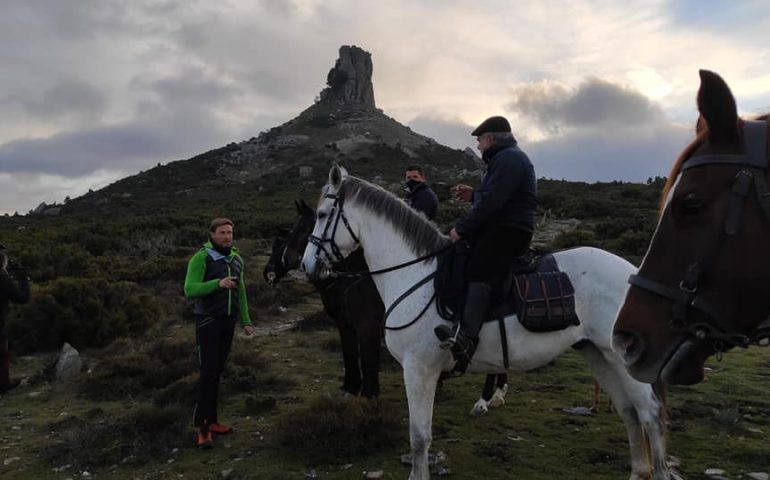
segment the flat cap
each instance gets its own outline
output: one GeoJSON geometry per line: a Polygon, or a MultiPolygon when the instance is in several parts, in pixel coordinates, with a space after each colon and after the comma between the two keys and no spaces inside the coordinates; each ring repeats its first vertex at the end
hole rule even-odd
{"type": "Polygon", "coordinates": [[[490,133],[511,132],[511,128],[509,123],[503,116],[492,116],[483,121],[471,134],[473,136],[479,136],[485,133],[490,133]]]}

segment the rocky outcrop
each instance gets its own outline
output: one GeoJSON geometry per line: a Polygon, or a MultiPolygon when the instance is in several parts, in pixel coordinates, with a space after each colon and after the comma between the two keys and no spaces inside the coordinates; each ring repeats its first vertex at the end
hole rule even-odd
{"type": "Polygon", "coordinates": [[[372,81],[373,65],[370,53],[356,46],[342,46],[339,50],[339,57],[327,76],[327,87],[320,94],[320,102],[327,103],[358,104],[366,107],[375,108],[374,91],[372,81]]]}

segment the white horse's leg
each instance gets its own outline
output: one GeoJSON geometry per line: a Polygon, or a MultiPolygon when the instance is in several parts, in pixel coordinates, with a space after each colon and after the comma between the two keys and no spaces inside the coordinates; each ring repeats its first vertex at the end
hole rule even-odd
{"type": "Polygon", "coordinates": [[[428,453],[432,438],[432,420],[435,392],[438,379],[440,372],[440,368],[432,369],[426,366],[423,359],[416,359],[411,356],[404,358],[403,365],[404,379],[409,411],[409,422],[410,442],[412,458],[412,469],[408,480],[429,480],[430,476],[428,461],[428,453]]]}
{"type": "Polygon", "coordinates": [[[670,474],[666,464],[665,441],[663,434],[661,410],[659,402],[650,385],[639,382],[630,377],[622,366],[620,358],[613,352],[603,353],[591,343],[584,346],[581,350],[602,388],[607,392],[614,403],[616,410],[626,425],[629,442],[632,469],[630,480],[669,480],[670,474]],[[647,438],[650,443],[649,459],[647,451],[647,438]],[[610,356],[615,362],[609,361],[605,355],[610,356]]]}

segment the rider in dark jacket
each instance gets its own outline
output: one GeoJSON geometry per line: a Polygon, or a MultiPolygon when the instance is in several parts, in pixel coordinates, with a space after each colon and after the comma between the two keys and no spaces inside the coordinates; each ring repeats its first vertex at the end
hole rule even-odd
{"type": "Polygon", "coordinates": [[[10,357],[9,352],[6,319],[9,310],[10,302],[19,303],[26,303],[30,297],[29,281],[26,272],[17,264],[11,261],[5,252],[3,247],[0,243],[0,395],[18,386],[20,382],[18,379],[10,380],[10,357]]]}
{"type": "Polygon", "coordinates": [[[406,187],[408,192],[406,199],[407,204],[413,209],[424,213],[429,220],[434,220],[438,210],[438,198],[431,188],[427,185],[423,169],[417,165],[413,165],[406,168],[405,177],[406,187]]]}
{"type": "Polygon", "coordinates": [[[461,371],[467,366],[475,350],[480,329],[487,316],[492,289],[500,285],[517,257],[525,253],[529,247],[533,234],[537,201],[537,184],[533,165],[527,156],[518,146],[507,119],[497,116],[487,119],[471,133],[478,139],[478,147],[487,166],[487,170],[479,188],[475,190],[466,185],[457,185],[452,189],[459,199],[473,200],[473,206],[466,216],[459,220],[450,233],[451,240],[467,242],[471,248],[466,272],[467,294],[464,312],[457,330],[445,325],[436,326],[435,332],[445,349],[451,347],[461,371]]]}

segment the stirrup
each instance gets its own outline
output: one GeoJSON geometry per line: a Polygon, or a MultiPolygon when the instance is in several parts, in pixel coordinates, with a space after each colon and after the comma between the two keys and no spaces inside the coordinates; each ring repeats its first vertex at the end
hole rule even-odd
{"type": "Polygon", "coordinates": [[[435,327],[434,332],[440,343],[440,347],[444,350],[454,349],[454,348],[457,343],[457,339],[460,332],[460,327],[459,322],[452,325],[451,327],[443,324],[435,327]]]}

